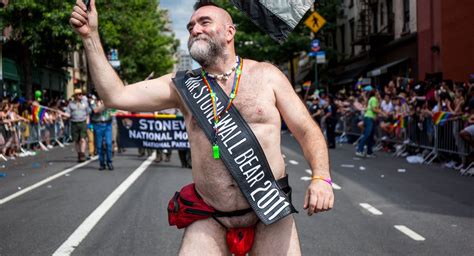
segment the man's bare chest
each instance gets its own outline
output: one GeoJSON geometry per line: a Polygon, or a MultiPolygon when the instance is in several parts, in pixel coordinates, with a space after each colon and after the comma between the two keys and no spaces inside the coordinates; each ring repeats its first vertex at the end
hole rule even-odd
{"type": "MultiPolygon", "coordinates": [[[[248,83],[243,83],[238,87],[237,95],[232,102],[232,104],[239,112],[244,119],[251,127],[270,123],[274,123],[278,119],[279,121],[279,113],[276,107],[273,91],[269,88],[258,84],[252,85],[248,83]]],[[[182,104],[186,111],[183,111],[186,121],[187,128],[189,133],[198,132],[201,130],[195,117],[191,113],[186,104],[182,104]]],[[[212,102],[206,88],[201,88],[203,92],[204,96],[198,99],[207,104],[202,104],[206,107],[212,107],[212,102]]],[[[221,86],[222,90],[229,96],[232,90],[232,85],[228,86],[221,86]]],[[[227,107],[228,101],[219,99],[220,102],[218,110],[227,107]]],[[[210,126],[214,115],[209,108],[208,118],[209,116],[210,126]]],[[[222,118],[226,115],[223,113],[220,117],[222,118]]]]}

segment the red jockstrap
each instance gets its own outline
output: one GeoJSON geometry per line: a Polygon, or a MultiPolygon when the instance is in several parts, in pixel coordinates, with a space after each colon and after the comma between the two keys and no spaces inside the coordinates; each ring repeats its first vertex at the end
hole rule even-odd
{"type": "Polygon", "coordinates": [[[243,228],[235,228],[227,229],[226,239],[228,247],[231,253],[232,253],[236,256],[246,255],[252,247],[254,241],[255,231],[255,225],[243,228]]]}
{"type": "MultiPolygon", "coordinates": [[[[216,210],[205,203],[203,199],[197,194],[194,183],[182,188],[180,192],[176,192],[175,194],[168,204],[168,219],[171,226],[177,226],[178,229],[184,228],[190,225],[195,221],[212,217],[216,210]]],[[[230,252],[237,256],[244,255],[249,252],[253,244],[256,224],[252,226],[243,228],[226,228],[227,230],[226,239],[230,252]]]]}

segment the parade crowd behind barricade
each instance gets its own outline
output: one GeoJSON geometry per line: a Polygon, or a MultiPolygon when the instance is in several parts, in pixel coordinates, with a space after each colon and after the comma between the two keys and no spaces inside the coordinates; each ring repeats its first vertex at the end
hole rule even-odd
{"type": "MultiPolygon", "coordinates": [[[[399,157],[405,157],[409,163],[426,163],[439,162],[445,167],[460,171],[464,175],[474,175],[473,153],[474,143],[474,79],[463,83],[458,83],[448,80],[438,82],[433,80],[416,83],[409,79],[398,77],[384,85],[376,86],[360,83],[361,79],[351,90],[342,90],[333,95],[317,92],[307,100],[309,110],[315,120],[324,129],[328,142],[330,149],[336,146],[336,141],[340,143],[353,143],[356,147],[364,136],[364,115],[368,109],[369,95],[373,95],[380,110],[375,116],[373,132],[367,137],[374,138],[373,146],[375,150],[387,152],[399,157]],[[341,135],[336,138],[334,135],[336,131],[341,135]]],[[[365,146],[363,152],[355,151],[356,155],[360,157],[376,157],[367,149],[368,144],[363,142],[365,146]]]]}
{"type": "MultiPolygon", "coordinates": [[[[42,150],[46,151],[56,146],[62,147],[66,144],[72,142],[70,124],[67,113],[67,106],[72,99],[65,100],[55,99],[41,99],[41,92],[37,91],[34,100],[27,100],[22,97],[8,97],[2,98],[0,108],[0,158],[6,161],[20,157],[35,155],[37,150],[42,150]]],[[[88,159],[95,154],[93,127],[89,125],[88,130],[88,159]]],[[[91,105],[96,99],[95,95],[90,94],[82,96],[84,101],[91,105]]],[[[114,143],[115,152],[118,150],[114,143]]]]}
{"type": "MultiPolygon", "coordinates": [[[[67,100],[53,99],[55,100],[41,99],[41,92],[37,91],[35,94],[35,100],[27,100],[22,97],[6,97],[1,99],[0,112],[0,161],[6,161],[28,156],[35,155],[38,150],[47,151],[57,146],[62,147],[66,144],[73,143],[73,137],[71,131],[71,121],[67,109],[70,102],[74,100],[74,96],[67,100]]],[[[87,120],[86,156],[84,160],[89,159],[97,154],[94,132],[94,124],[90,117],[87,120]]],[[[112,149],[113,153],[123,153],[125,148],[119,148],[119,137],[116,114],[127,112],[112,110],[112,149]]],[[[93,94],[81,95],[81,101],[88,106],[91,117],[93,114],[93,107],[97,105],[98,98],[93,94]]],[[[163,150],[156,150],[157,156],[154,162],[159,162],[163,160],[166,162],[170,161],[171,152],[168,148],[163,150]]],[[[180,150],[179,154],[183,167],[190,167],[190,160],[182,160],[187,157],[187,150],[180,150]]],[[[152,149],[147,149],[139,148],[138,152],[138,156],[143,157],[147,153],[149,157],[153,151],[152,149]]],[[[162,114],[177,114],[176,110],[173,109],[160,112],[162,114]]]]}

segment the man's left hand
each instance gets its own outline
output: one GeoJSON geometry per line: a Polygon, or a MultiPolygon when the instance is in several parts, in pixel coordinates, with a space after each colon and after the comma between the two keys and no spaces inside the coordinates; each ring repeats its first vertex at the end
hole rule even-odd
{"type": "Polygon", "coordinates": [[[333,208],[334,201],[334,197],[333,190],[331,185],[325,181],[321,180],[312,180],[308,187],[305,197],[304,205],[304,209],[308,209],[308,215],[310,216],[314,213],[322,212],[327,211],[333,208]]]}

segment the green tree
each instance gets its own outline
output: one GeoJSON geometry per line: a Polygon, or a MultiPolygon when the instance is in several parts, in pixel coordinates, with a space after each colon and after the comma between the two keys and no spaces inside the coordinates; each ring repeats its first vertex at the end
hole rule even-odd
{"type": "Polygon", "coordinates": [[[4,26],[12,26],[12,35],[8,42],[10,49],[14,50],[16,54],[16,60],[21,68],[22,72],[23,81],[26,87],[26,96],[32,99],[32,65],[46,65],[52,67],[59,68],[65,66],[67,62],[66,53],[71,50],[69,47],[77,42],[77,38],[69,26],[68,20],[73,6],[72,1],[56,0],[43,1],[25,0],[16,0],[10,2],[4,13],[4,26]]]}
{"type": "Polygon", "coordinates": [[[113,48],[118,49],[122,68],[122,78],[131,83],[143,80],[149,73],[154,72],[159,76],[171,71],[174,63],[173,56],[177,49],[179,42],[167,28],[169,24],[166,11],[158,8],[159,3],[155,0],[138,0],[130,1],[105,0],[96,2],[99,14],[99,29],[105,50],[107,51],[113,48]]]}

